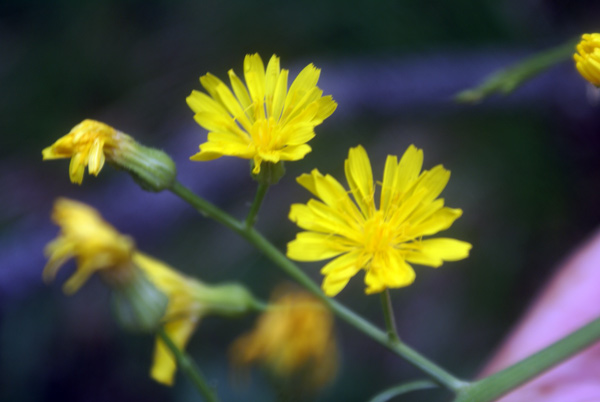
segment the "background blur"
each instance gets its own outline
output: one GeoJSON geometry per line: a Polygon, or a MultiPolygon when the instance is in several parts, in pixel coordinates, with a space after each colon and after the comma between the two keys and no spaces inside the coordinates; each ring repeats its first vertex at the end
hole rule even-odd
{"type": "MultiPolygon", "coordinates": [[[[207,164],[188,161],[207,134],[193,120],[184,98],[200,86],[197,78],[209,71],[225,80],[228,68],[241,74],[244,54],[258,52],[266,59],[276,52],[293,75],[311,61],[322,69],[319,86],[339,103],[338,110],[318,128],[312,151],[303,161],[287,164],[288,176],[269,192],[257,226],[283,249],[298,229],[286,219],[291,202],[305,202],[309,195],[292,179],[316,167],[341,179],[348,148],[361,143],[368,151],[380,181],[386,154],[402,154],[411,142],[424,149],[426,169],[442,163],[453,175],[443,195],[449,206],[464,209],[464,215],[445,234],[474,244],[471,258],[435,270],[418,266],[415,285],[392,293],[401,336],[411,345],[461,377],[473,377],[561,260],[600,224],[600,116],[597,98],[569,62],[562,63],[505,98],[495,98],[473,106],[452,103],[452,94],[479,83],[491,71],[587,32],[598,31],[599,4],[590,0],[574,2],[534,0],[506,1],[257,1],[32,1],[0,0],[0,385],[0,401],[190,401],[198,398],[187,379],[180,375],[174,388],[162,387],[148,378],[153,337],[123,333],[112,320],[107,289],[95,278],[71,298],[59,290],[74,264],[70,264],[50,287],[42,284],[43,248],[58,232],[48,219],[54,198],[64,195],[93,205],[118,229],[135,237],[140,249],[208,282],[242,280],[257,296],[267,299],[274,285],[288,279],[240,239],[198,215],[170,193],[152,194],[141,191],[130,177],[107,166],[97,178],[86,175],[81,188],[68,182],[68,160],[41,163],[41,151],[85,118],[99,119],[135,137],[144,144],[163,148],[176,159],[181,182],[238,217],[244,216],[255,192],[246,161],[227,157],[207,164]]],[[[342,366],[335,383],[319,395],[318,401],[364,401],[385,387],[422,377],[421,373],[340,321],[337,326],[342,366]]],[[[230,341],[253,325],[254,316],[238,320],[206,318],[187,347],[224,401],[273,401],[267,377],[256,369],[249,381],[236,381],[225,357],[230,341]]],[[[359,276],[337,298],[379,325],[383,325],[378,297],[365,297],[359,276]]],[[[425,391],[404,397],[405,401],[448,400],[445,392],[425,391]]],[[[318,282],[320,264],[301,264],[318,282]]]]}

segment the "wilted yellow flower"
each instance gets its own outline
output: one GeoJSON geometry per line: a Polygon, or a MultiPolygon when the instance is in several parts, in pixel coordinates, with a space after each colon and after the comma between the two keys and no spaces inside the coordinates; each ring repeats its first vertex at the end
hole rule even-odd
{"type": "Polygon", "coordinates": [[[245,86],[232,69],[228,72],[233,92],[219,78],[209,73],[199,79],[208,94],[194,90],[186,100],[189,106],[195,113],[195,120],[203,127],[209,130],[208,141],[200,145],[200,151],[189,159],[200,161],[212,160],[225,155],[254,160],[254,175],[260,172],[262,162],[294,161],[302,159],[312,149],[306,143],[315,136],[314,128],[334,112],[336,105],[331,96],[322,97],[322,90],[316,86],[321,71],[310,64],[301,71],[288,90],[288,70],[280,68],[279,58],[273,54],[265,70],[262,58],[257,54],[245,56],[244,67],[245,86]]]}
{"type": "Polygon", "coordinates": [[[600,33],[593,33],[591,34],[583,34],[582,39],[576,48],[577,50],[573,57],[578,71],[585,79],[596,86],[600,86],[600,33]]]}
{"type": "MultiPolygon", "coordinates": [[[[165,332],[173,342],[180,350],[184,350],[187,343],[202,317],[208,308],[203,298],[207,286],[192,278],[184,276],[162,262],[144,254],[138,252],[134,254],[133,261],[148,277],[152,283],[168,297],[167,310],[163,318],[165,332]]],[[[176,363],[170,351],[158,336],[155,342],[154,358],[150,374],[153,379],[166,385],[173,385],[176,363]]]]}
{"type": "MultiPolygon", "coordinates": [[[[223,315],[240,314],[256,307],[256,302],[246,289],[236,283],[211,286],[181,274],[166,264],[136,250],[132,239],[121,234],[105,221],[95,209],[82,203],[60,198],[55,204],[52,218],[61,228],[60,236],[48,244],[45,251],[49,258],[43,274],[45,281],[52,280],[61,266],[72,257],[77,260],[76,271],[64,285],[65,292],[71,294],[77,291],[93,273],[99,272],[103,279],[114,289],[114,296],[118,296],[115,306],[117,315],[128,328],[139,330],[155,330],[158,324],[164,324],[165,331],[179,349],[183,350],[201,317],[208,313],[223,315]]],[[[157,381],[168,385],[172,384],[176,367],[174,358],[161,340],[157,338],[151,376],[157,381]]]]}
{"type": "Polygon", "coordinates": [[[136,142],[132,137],[98,121],[88,119],[75,126],[70,132],[42,151],[44,160],[71,158],[69,173],[71,182],[81,184],[86,165],[90,174],[97,176],[107,160],[119,168],[128,171],[143,188],[150,191],[160,191],[170,187],[176,178],[176,167],[171,158],[164,151],[144,146],[136,142]]]}
{"type": "Polygon", "coordinates": [[[98,121],[87,119],[77,125],[66,135],[62,137],[53,144],[42,151],[44,160],[67,158],[71,158],[69,173],[71,182],[81,184],[85,168],[87,165],[89,173],[97,176],[106,161],[105,153],[110,151],[116,147],[120,137],[124,135],[116,130],[112,127],[98,121]]]}
{"type": "Polygon", "coordinates": [[[43,272],[43,277],[46,282],[53,280],[60,267],[71,258],[75,258],[77,262],[76,271],[64,285],[63,289],[68,295],[76,292],[94,272],[100,271],[109,281],[125,283],[133,277],[133,268],[131,261],[135,246],[133,240],[129,237],[121,234],[105,221],[95,209],[85,204],[60,197],[55,203],[52,215],[52,219],[61,229],[59,236],[48,244],[44,250],[49,259],[43,272]]]}
{"type": "Polygon", "coordinates": [[[299,233],[296,238],[288,244],[287,254],[289,258],[300,261],[316,261],[337,257],[322,268],[321,272],[325,277],[322,287],[327,295],[335,296],[344,288],[350,279],[363,268],[365,272],[366,294],[378,293],[386,289],[407,286],[415,280],[415,274],[409,263],[413,263],[437,267],[445,261],[459,260],[467,257],[471,247],[469,243],[453,239],[443,238],[422,240],[423,236],[431,235],[448,228],[462,214],[461,210],[444,207],[444,199],[436,199],[448,182],[450,172],[439,165],[428,171],[421,172],[424,152],[411,145],[398,163],[397,156],[388,155],[386,162],[381,187],[379,210],[375,204],[375,189],[370,162],[366,152],[362,146],[350,149],[348,158],[345,162],[345,174],[355,203],[341,184],[330,175],[323,176],[316,168],[309,174],[304,174],[297,178],[297,182],[323,201],[311,200],[306,204],[293,204],[288,217],[306,231],[299,233]]]}
{"type": "Polygon", "coordinates": [[[333,316],[325,305],[313,296],[303,291],[292,291],[284,287],[279,287],[274,293],[268,309],[259,319],[251,332],[243,335],[234,342],[230,350],[231,360],[237,365],[245,365],[260,362],[276,375],[282,377],[299,379],[303,386],[313,389],[322,387],[333,379],[337,370],[337,349],[333,333],[333,316]]]}

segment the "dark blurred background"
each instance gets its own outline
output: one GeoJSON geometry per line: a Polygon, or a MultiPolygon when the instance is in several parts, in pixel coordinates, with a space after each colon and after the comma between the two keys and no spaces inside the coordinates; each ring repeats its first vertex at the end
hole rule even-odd
{"type": "MultiPolygon", "coordinates": [[[[283,249],[298,229],[286,219],[291,202],[305,202],[309,195],[292,179],[316,167],[341,179],[348,148],[361,143],[368,151],[380,181],[386,154],[401,154],[411,142],[424,149],[426,168],[443,163],[453,174],[444,196],[449,206],[463,208],[464,214],[445,235],[469,241],[474,245],[471,258],[435,270],[418,266],[415,285],[392,293],[401,336],[410,344],[459,376],[473,377],[562,259],[597,227],[600,220],[600,120],[596,95],[568,61],[529,82],[508,98],[493,98],[478,105],[456,105],[452,94],[478,83],[492,71],[587,32],[596,31],[600,5],[592,0],[569,2],[534,0],[508,1],[239,1],[0,1],[0,253],[0,401],[191,401],[199,398],[186,378],[180,375],[174,388],[162,387],[149,379],[153,337],[122,333],[111,317],[108,290],[95,278],[75,295],[67,298],[59,288],[73,267],[70,263],[52,286],[42,284],[43,246],[58,233],[48,217],[55,197],[65,196],[93,204],[118,229],[135,237],[139,248],[206,282],[241,280],[260,298],[268,299],[272,287],[288,278],[239,238],[197,214],[170,193],[146,194],[126,175],[106,167],[97,178],[86,175],[81,188],[68,182],[68,160],[41,163],[41,151],[86,117],[105,121],[148,145],[163,148],[176,159],[181,182],[238,217],[244,217],[254,193],[247,161],[227,157],[207,164],[188,161],[207,133],[194,122],[184,99],[208,70],[223,79],[231,67],[241,75],[244,54],[258,52],[266,59],[276,52],[293,75],[311,61],[323,70],[318,85],[339,102],[338,110],[320,127],[311,143],[314,150],[304,160],[287,164],[288,176],[269,192],[257,226],[283,249]]],[[[317,401],[364,401],[385,387],[424,376],[344,323],[337,323],[342,367],[335,382],[317,397],[317,401]]],[[[209,317],[202,322],[188,348],[224,401],[274,401],[267,377],[256,370],[249,381],[236,381],[226,358],[229,342],[253,325],[254,316],[235,321],[209,317]]],[[[378,325],[383,325],[378,297],[364,295],[360,275],[337,298],[378,325]]],[[[450,395],[442,391],[423,391],[397,400],[414,401],[445,401],[450,395]]],[[[318,282],[320,264],[301,264],[318,282]]]]}

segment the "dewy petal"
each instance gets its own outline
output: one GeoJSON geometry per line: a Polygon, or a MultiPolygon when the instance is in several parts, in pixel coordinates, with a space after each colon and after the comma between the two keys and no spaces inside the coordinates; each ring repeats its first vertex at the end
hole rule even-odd
{"type": "Polygon", "coordinates": [[[466,242],[454,239],[444,238],[439,238],[435,239],[429,239],[407,244],[407,247],[413,248],[413,250],[405,254],[406,260],[413,263],[435,267],[441,266],[444,261],[457,261],[468,257],[472,245],[466,242]]]}
{"type": "Polygon", "coordinates": [[[369,217],[373,214],[375,209],[374,200],[374,188],[372,171],[370,162],[365,150],[361,145],[350,149],[348,157],[345,162],[345,174],[349,185],[355,200],[365,217],[369,217]]]}
{"type": "Polygon", "coordinates": [[[299,261],[317,261],[332,258],[344,252],[349,251],[347,247],[334,236],[312,232],[301,232],[297,234],[296,239],[288,243],[287,250],[287,256],[292,259],[299,261]]]}
{"type": "MultiPolygon", "coordinates": [[[[155,344],[155,349],[153,362],[150,374],[153,379],[165,385],[172,385],[174,381],[174,376],[176,369],[176,363],[173,356],[170,351],[161,339],[157,337],[155,344]]],[[[188,340],[198,324],[198,320],[181,319],[167,323],[164,327],[166,333],[173,342],[180,350],[184,350],[188,340]]]]}

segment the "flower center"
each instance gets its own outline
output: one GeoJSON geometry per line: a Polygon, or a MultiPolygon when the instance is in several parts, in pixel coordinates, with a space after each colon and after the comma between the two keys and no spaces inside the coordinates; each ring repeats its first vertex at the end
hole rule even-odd
{"type": "Polygon", "coordinates": [[[394,231],[389,222],[385,221],[382,211],[378,211],[365,223],[364,230],[364,239],[363,243],[365,252],[372,254],[380,252],[385,252],[394,246],[394,231]]]}
{"type": "Polygon", "coordinates": [[[251,133],[252,139],[258,151],[262,153],[264,152],[269,153],[280,148],[279,143],[281,142],[280,130],[276,120],[272,116],[267,119],[260,119],[254,123],[251,133]]]}

